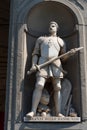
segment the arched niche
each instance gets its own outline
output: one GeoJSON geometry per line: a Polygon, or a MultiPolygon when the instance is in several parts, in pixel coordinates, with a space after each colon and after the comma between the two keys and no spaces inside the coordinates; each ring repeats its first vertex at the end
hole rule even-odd
{"type": "MultiPolygon", "coordinates": [[[[58,32],[58,35],[63,38],[66,43],[66,45],[67,51],[71,49],[72,48],[78,47],[80,46],[79,41],[79,33],[77,29],[78,20],[77,19],[74,13],[70,8],[63,4],[56,1],[49,1],[45,2],[41,2],[32,7],[29,11],[26,17],[26,23],[28,31],[28,32],[26,35],[26,48],[27,56],[25,68],[25,74],[26,76],[27,70],[29,70],[31,66],[31,63],[32,51],[35,44],[36,39],[40,36],[43,35],[48,35],[48,29],[50,20],[51,21],[56,21],[59,25],[60,28],[58,32]]],[[[81,93],[80,74],[80,64],[79,54],[76,54],[76,55],[67,60],[67,61],[63,66],[64,69],[67,70],[68,73],[66,77],[70,80],[73,88],[72,90],[73,100],[72,98],[73,105],[77,112],[80,117],[81,115],[81,96],[80,98],[81,93]]],[[[23,99],[23,115],[30,111],[31,107],[32,93],[35,86],[35,75],[28,76],[30,77],[25,76],[24,80],[24,84],[23,99]]]]}

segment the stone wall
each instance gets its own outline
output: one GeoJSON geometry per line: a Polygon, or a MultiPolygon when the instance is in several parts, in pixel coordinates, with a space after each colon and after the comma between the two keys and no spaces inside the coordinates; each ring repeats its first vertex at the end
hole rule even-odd
{"type": "MultiPolygon", "coordinates": [[[[74,39],[74,40],[77,44],[76,45],[84,47],[84,51],[81,52],[78,57],[79,60],[77,60],[79,65],[78,71],[74,71],[80,76],[76,76],[79,82],[73,92],[74,94],[75,92],[74,99],[76,98],[76,100],[80,97],[79,102],[81,103],[81,107],[80,109],[78,108],[81,113],[81,117],[82,121],[87,121],[87,72],[86,74],[87,68],[87,45],[86,43],[87,39],[86,34],[87,36],[87,14],[87,4],[86,0],[54,0],[56,1],[49,0],[43,1],[45,0],[24,0],[26,1],[20,0],[13,0],[11,4],[11,17],[10,22],[11,20],[10,29],[9,49],[8,66],[7,88],[6,95],[6,115],[5,126],[5,130],[10,130],[39,129],[45,129],[47,126],[47,124],[41,123],[43,124],[37,123],[36,126],[32,123],[27,123],[27,124],[23,122],[23,111],[26,113],[27,106],[30,107],[30,103],[23,109],[23,103],[27,104],[28,102],[23,98],[25,89],[26,89],[25,96],[28,94],[27,87],[25,88],[26,83],[24,79],[27,79],[26,74],[26,70],[27,66],[29,69],[30,65],[26,66],[28,56],[30,57],[32,53],[27,53],[28,49],[27,46],[30,45],[29,48],[31,52],[31,48],[33,41],[35,41],[36,40],[31,37],[28,38],[28,37],[24,30],[25,28],[29,27],[28,23],[28,19],[29,13],[33,11],[32,9],[38,5],[42,4],[45,2],[58,2],[55,4],[60,4],[64,7],[66,7],[68,11],[72,14],[74,18],[76,18],[75,28],[78,32],[78,35],[74,36],[79,40],[74,39]],[[31,44],[27,44],[31,41],[32,41],[31,44]],[[78,93],[80,94],[78,96],[77,92],[78,93]]],[[[69,128],[76,129],[81,129],[86,130],[87,127],[86,122],[84,124],[84,128],[83,126],[83,122],[79,124],[72,123],[74,124],[66,123],[67,124],[61,123],[51,123],[53,124],[48,123],[49,127],[48,129],[53,129],[57,130],[59,128],[64,128],[71,129],[69,128]]],[[[74,103],[77,104],[77,101],[74,100],[74,103]]],[[[39,13],[37,10],[37,14],[39,17],[39,13]]],[[[65,26],[65,30],[66,29],[68,25],[65,26]]],[[[73,73],[73,76],[75,76],[75,73],[73,73]]],[[[76,77],[75,79],[71,81],[75,81],[76,77]]],[[[28,93],[31,94],[31,91],[28,93]]],[[[36,34],[35,31],[34,34],[36,34]]],[[[72,41],[72,36],[71,39],[72,41]]],[[[30,63],[30,58],[29,60],[30,63]]]]}

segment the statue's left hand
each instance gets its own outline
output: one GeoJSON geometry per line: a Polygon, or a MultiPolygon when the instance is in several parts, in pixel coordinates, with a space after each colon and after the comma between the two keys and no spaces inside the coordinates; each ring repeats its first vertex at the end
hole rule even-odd
{"type": "Polygon", "coordinates": [[[76,53],[75,49],[71,49],[70,52],[70,56],[72,56],[76,53]]]}

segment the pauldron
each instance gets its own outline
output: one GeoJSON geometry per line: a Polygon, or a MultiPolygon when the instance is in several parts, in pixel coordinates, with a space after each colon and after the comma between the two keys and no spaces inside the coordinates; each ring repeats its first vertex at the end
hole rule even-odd
{"type": "Polygon", "coordinates": [[[40,55],[40,52],[39,54],[40,50],[41,49],[35,48],[32,54],[32,56],[36,55],[40,55]]]}

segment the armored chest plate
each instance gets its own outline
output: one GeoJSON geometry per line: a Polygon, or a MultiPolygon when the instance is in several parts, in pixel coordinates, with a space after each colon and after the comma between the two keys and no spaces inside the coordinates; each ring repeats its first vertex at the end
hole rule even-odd
{"type": "Polygon", "coordinates": [[[47,58],[47,59],[58,56],[60,49],[60,47],[57,41],[57,37],[46,37],[41,45],[41,56],[47,58]]]}

